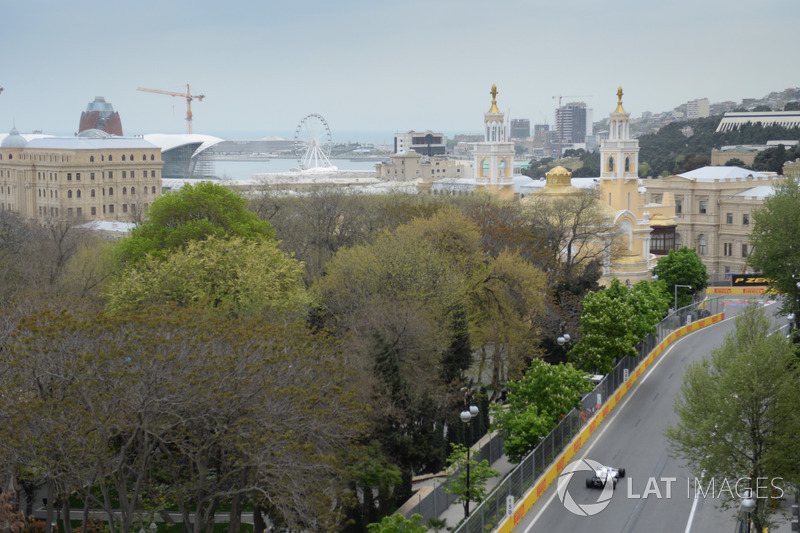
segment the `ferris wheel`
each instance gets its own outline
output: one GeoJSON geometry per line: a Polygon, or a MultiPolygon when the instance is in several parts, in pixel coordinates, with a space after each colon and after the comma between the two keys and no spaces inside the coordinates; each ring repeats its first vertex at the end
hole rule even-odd
{"type": "Polygon", "coordinates": [[[329,160],[332,146],[332,137],[330,129],[324,118],[318,114],[309,114],[301,120],[295,131],[294,150],[301,170],[328,169],[334,169],[329,160]]]}

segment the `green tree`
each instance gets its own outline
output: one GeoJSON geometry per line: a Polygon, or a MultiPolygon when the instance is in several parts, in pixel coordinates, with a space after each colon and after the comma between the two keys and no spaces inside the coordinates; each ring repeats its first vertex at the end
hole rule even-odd
{"type": "Polygon", "coordinates": [[[664,282],[664,289],[674,296],[674,292],[677,288],[679,308],[690,304],[694,293],[701,291],[708,286],[708,276],[706,268],[694,249],[683,247],[677,250],[670,250],[667,256],[661,257],[653,271],[660,281],[664,282]],[[687,285],[691,287],[677,287],[677,285],[687,285]]]}
{"type": "Polygon", "coordinates": [[[744,168],[748,168],[745,162],[738,158],[731,158],[725,162],[724,166],[730,166],[744,168]]]}
{"type": "Polygon", "coordinates": [[[274,239],[274,232],[269,223],[261,220],[246,208],[246,199],[227,188],[210,182],[202,182],[196,185],[185,185],[179,191],[167,193],[154,201],[148,210],[148,220],[132,230],[129,237],[121,241],[118,246],[119,258],[125,263],[140,263],[149,255],[162,260],[168,252],[181,248],[191,241],[203,240],[211,236],[222,238],[237,236],[247,239],[274,239]]]}
{"type": "Polygon", "coordinates": [[[233,315],[267,313],[282,320],[295,316],[304,316],[310,303],[302,278],[303,265],[282,252],[275,241],[270,239],[247,240],[241,237],[225,239],[211,236],[204,240],[188,242],[185,247],[174,251],[160,260],[150,256],[131,268],[109,285],[107,296],[107,309],[117,311],[172,302],[182,306],[202,306],[217,309],[233,315]]]}
{"type": "Polygon", "coordinates": [[[575,368],[570,364],[552,365],[540,360],[534,360],[521,380],[507,382],[507,405],[492,404],[492,412],[494,419],[493,427],[501,431],[505,439],[504,450],[512,461],[519,462],[555,427],[560,419],[573,409],[579,407],[582,394],[592,390],[592,385],[584,372],[575,368]]]}
{"type": "Polygon", "coordinates": [[[753,212],[753,228],[750,237],[753,250],[748,261],[751,267],[765,275],[769,280],[770,286],[788,297],[783,302],[783,310],[800,316],[800,288],[796,285],[800,280],[800,243],[796,242],[800,229],[800,181],[793,177],[789,177],[781,183],[775,186],[775,193],[765,199],[763,205],[753,212]]]}
{"type": "Polygon", "coordinates": [[[615,364],[625,356],[636,356],[635,344],[639,341],[642,328],[641,317],[637,316],[635,308],[625,299],[616,297],[608,291],[603,290],[587,294],[583,301],[583,309],[581,315],[581,323],[584,335],[569,352],[569,360],[585,372],[606,374],[611,371],[615,364]]]}
{"type": "Polygon", "coordinates": [[[800,101],[791,101],[786,103],[783,110],[786,111],[796,111],[800,110],[800,101]]]}
{"type": "Polygon", "coordinates": [[[477,461],[474,456],[468,453],[468,448],[460,444],[452,444],[452,450],[447,460],[448,467],[458,472],[457,476],[449,478],[444,487],[445,492],[457,496],[457,502],[463,503],[466,513],[470,501],[480,503],[486,496],[486,484],[489,479],[500,474],[497,470],[490,467],[488,460],[477,461]],[[469,474],[469,483],[466,482],[469,474]]]}
{"type": "Polygon", "coordinates": [[[667,428],[665,434],[675,455],[682,458],[694,472],[703,472],[704,483],[720,487],[726,481],[738,489],[732,493],[720,491],[723,507],[736,510],[744,488],[751,488],[756,499],[756,508],[751,514],[757,531],[775,525],[773,517],[779,511],[773,499],[772,483],[785,490],[798,480],[800,469],[800,449],[796,446],[800,435],[800,395],[796,394],[800,374],[792,348],[783,335],[772,332],[773,326],[763,310],[754,305],[747,308],[736,320],[736,329],[726,337],[724,344],[702,360],[687,367],[681,389],[674,405],[679,420],[667,428]]]}
{"type": "Polygon", "coordinates": [[[393,515],[384,517],[380,522],[369,524],[366,529],[370,533],[427,533],[427,527],[421,522],[423,517],[419,514],[413,514],[410,519],[406,519],[402,514],[395,514],[393,515]]]}

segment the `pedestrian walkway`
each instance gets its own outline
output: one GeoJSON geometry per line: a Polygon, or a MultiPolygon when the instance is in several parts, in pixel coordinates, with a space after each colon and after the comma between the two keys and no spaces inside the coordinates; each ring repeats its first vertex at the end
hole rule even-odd
{"type": "MultiPolygon", "coordinates": [[[[498,471],[499,475],[489,478],[486,482],[486,495],[491,494],[495,488],[505,477],[508,473],[514,469],[517,465],[510,462],[504,454],[490,466],[498,471]]],[[[464,518],[464,504],[459,502],[449,506],[438,518],[446,521],[445,528],[438,531],[446,531],[458,525],[464,518]]],[[[435,486],[441,482],[440,478],[432,477],[414,484],[415,491],[423,486],[435,486]]],[[[476,508],[479,504],[470,501],[470,511],[476,508]]],[[[431,533],[437,530],[429,529],[431,533]]]]}

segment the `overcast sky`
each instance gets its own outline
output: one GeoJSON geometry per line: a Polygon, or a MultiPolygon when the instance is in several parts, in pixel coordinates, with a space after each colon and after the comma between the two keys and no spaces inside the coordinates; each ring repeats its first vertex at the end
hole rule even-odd
{"type": "Polygon", "coordinates": [[[625,108],[636,118],[644,111],[663,112],[692,99],[707,97],[713,102],[754,97],[800,85],[800,18],[797,0],[604,0],[411,0],[397,1],[375,0],[228,0],[0,0],[0,47],[4,57],[0,74],[0,131],[7,132],[14,124],[23,133],[39,130],[56,135],[77,132],[80,114],[95,96],[104,96],[120,114],[125,135],[185,132],[185,99],[136,91],[143,87],[182,92],[189,83],[194,94],[205,94],[205,100],[193,102],[194,132],[228,137],[259,136],[293,130],[304,116],[318,112],[329,122],[335,141],[345,141],[349,131],[481,131],[483,114],[490,108],[492,83],[498,85],[498,106],[512,118],[529,118],[532,123],[553,122],[556,94],[587,102],[597,121],[615,108],[617,86],[623,86],[625,108]]]}

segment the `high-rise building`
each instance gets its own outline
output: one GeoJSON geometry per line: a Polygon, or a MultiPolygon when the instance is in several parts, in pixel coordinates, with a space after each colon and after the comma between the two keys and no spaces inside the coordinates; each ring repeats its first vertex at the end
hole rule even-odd
{"type": "Polygon", "coordinates": [[[708,98],[703,98],[687,102],[686,107],[686,119],[693,119],[709,117],[710,115],[710,104],[708,98]]]}
{"type": "Polygon", "coordinates": [[[529,119],[512,119],[510,122],[510,137],[513,139],[525,139],[529,138],[531,134],[530,123],[529,119]]]}
{"type": "Polygon", "coordinates": [[[111,103],[105,101],[104,97],[98,95],[94,101],[89,103],[86,110],[81,114],[78,133],[91,129],[97,129],[112,135],[122,136],[123,134],[119,113],[115,112],[111,103]]]}
{"type": "Polygon", "coordinates": [[[399,154],[407,153],[411,149],[424,156],[444,155],[446,152],[446,136],[442,133],[436,133],[428,130],[424,132],[410,131],[406,133],[397,133],[394,137],[394,153],[399,154]]]}
{"type": "Polygon", "coordinates": [[[585,103],[581,102],[572,102],[564,105],[556,110],[556,128],[557,134],[562,144],[579,143],[586,143],[587,127],[591,128],[590,113],[587,115],[587,107],[585,103]]]}

